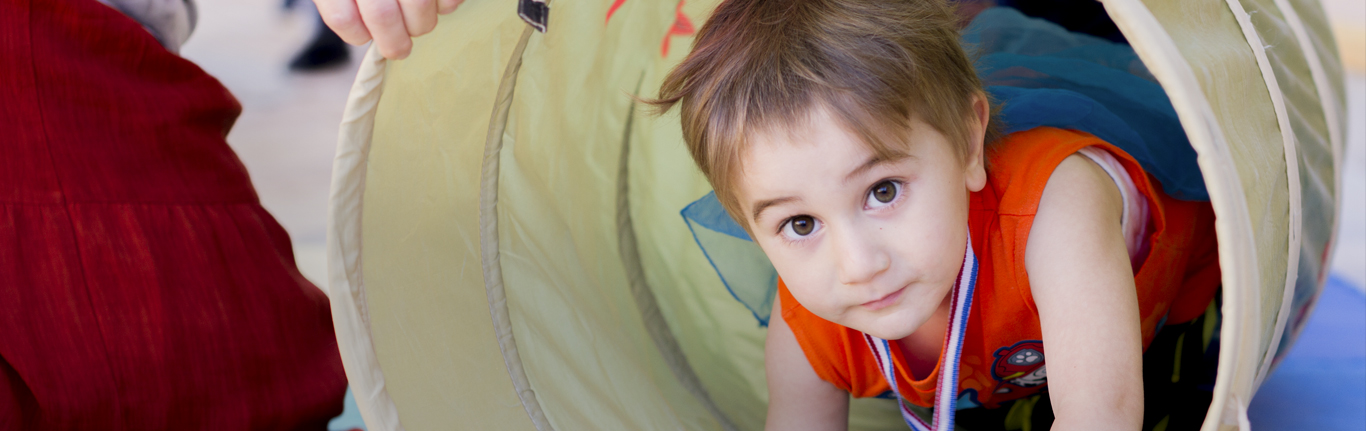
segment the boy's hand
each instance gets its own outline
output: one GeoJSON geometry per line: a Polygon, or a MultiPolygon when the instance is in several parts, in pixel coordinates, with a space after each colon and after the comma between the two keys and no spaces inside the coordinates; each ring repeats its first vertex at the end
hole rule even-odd
{"type": "Polygon", "coordinates": [[[314,0],[323,21],[348,43],[358,45],[373,39],[381,54],[388,59],[400,59],[408,57],[412,46],[411,38],[428,33],[436,26],[438,14],[446,14],[456,9],[464,0],[314,0]]]}

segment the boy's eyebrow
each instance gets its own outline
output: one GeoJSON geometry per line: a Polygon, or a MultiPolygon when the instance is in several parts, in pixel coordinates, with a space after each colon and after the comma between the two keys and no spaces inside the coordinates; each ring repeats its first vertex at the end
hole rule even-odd
{"type": "Polygon", "coordinates": [[[895,160],[874,155],[869,158],[869,159],[846,175],[846,176],[842,182],[847,183],[859,175],[881,164],[894,161],[895,160]]]}
{"type": "Polygon", "coordinates": [[[762,212],[770,207],[788,202],[800,200],[799,198],[790,196],[788,197],[782,197],[760,201],[755,204],[753,213],[752,214],[752,219],[757,225],[757,223],[762,212]]]}
{"type": "MultiPolygon", "coordinates": [[[[879,165],[904,158],[913,157],[908,155],[894,159],[885,158],[874,155],[858,167],[853,170],[844,178],[843,182],[847,183],[858,175],[876,167],[879,165]]],[[[752,220],[757,223],[762,212],[773,206],[794,201],[800,200],[800,198],[788,196],[760,201],[755,204],[752,214],[752,220]]]]}

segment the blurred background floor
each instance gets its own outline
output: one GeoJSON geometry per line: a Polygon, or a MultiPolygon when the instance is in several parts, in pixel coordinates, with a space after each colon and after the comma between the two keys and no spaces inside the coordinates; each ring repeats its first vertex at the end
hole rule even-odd
{"type": "MultiPolygon", "coordinates": [[[[224,83],[242,103],[244,111],[227,139],[247,167],[262,202],[292,236],[300,271],[321,287],[326,277],[325,232],[332,161],[340,118],[363,48],[352,47],[352,62],[332,70],[300,74],[287,71],[288,61],[308,42],[317,27],[310,2],[303,0],[293,12],[282,9],[282,0],[199,0],[199,25],[181,53],[224,83]]],[[[1360,0],[1327,0],[1324,4],[1333,18],[1348,67],[1349,127],[1340,229],[1331,280],[1299,343],[1253,401],[1253,426],[1259,430],[1366,430],[1366,297],[1362,288],[1366,285],[1366,73],[1366,5],[1360,0]]],[[[364,426],[348,393],[346,412],[330,425],[333,430],[364,426]]]]}

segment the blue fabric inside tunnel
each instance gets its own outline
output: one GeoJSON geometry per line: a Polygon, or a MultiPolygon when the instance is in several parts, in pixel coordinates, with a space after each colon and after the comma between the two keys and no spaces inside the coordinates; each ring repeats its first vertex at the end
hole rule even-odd
{"type": "Polygon", "coordinates": [[[731,294],[751,311],[761,326],[767,326],[776,292],[777,272],[759,247],[749,236],[725,211],[712,191],[705,196],[685,207],[681,213],[695,239],[731,294]]]}
{"type": "MultiPolygon", "coordinates": [[[[1048,21],[1030,18],[1011,8],[994,8],[981,12],[964,31],[962,42],[977,56],[977,70],[990,96],[1001,107],[998,117],[1004,134],[1045,126],[1088,132],[1130,153],[1167,193],[1176,199],[1206,201],[1210,199],[1191,146],[1169,100],[1130,47],[1079,33],[1072,33],[1048,21]]],[[[751,311],[761,326],[767,326],[776,292],[777,271],[743,228],[726,214],[713,192],[684,207],[681,213],[698,244],[731,294],[751,311]]]]}
{"type": "Polygon", "coordinates": [[[1208,201],[1209,197],[1193,149],[1165,92],[1148,71],[1130,46],[1079,33],[1072,33],[1050,22],[1028,17],[1011,8],[992,8],[981,12],[964,31],[962,41],[966,48],[978,55],[976,69],[988,91],[1002,107],[999,118],[1006,133],[1046,126],[1086,131],[1130,153],[1160,183],[1167,194],[1181,200],[1208,201]]]}

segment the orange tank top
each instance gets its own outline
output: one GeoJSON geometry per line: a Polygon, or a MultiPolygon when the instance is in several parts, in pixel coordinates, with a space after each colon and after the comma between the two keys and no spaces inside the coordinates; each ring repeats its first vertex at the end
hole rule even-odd
{"type": "MultiPolygon", "coordinates": [[[[1082,132],[1043,127],[1012,134],[988,149],[988,185],[970,197],[969,229],[980,269],[963,342],[957,399],[959,407],[996,407],[1002,402],[1033,395],[1046,387],[1045,354],[1037,310],[1032,299],[1024,258],[1027,239],[1045,184],[1056,167],[1069,155],[1092,145],[1108,151],[1121,162],[1151,207],[1148,240],[1150,250],[1134,274],[1145,349],[1162,323],[1188,322],[1202,313],[1217,290],[1220,280],[1213,229],[1213,212],[1208,202],[1179,201],[1168,197],[1127,153],[1093,136],[1082,132]]],[[[890,388],[861,332],[826,321],[798,304],[780,278],[778,286],[783,316],[818,376],[857,397],[873,397],[889,393],[890,388]]],[[[891,349],[899,390],[907,402],[926,407],[932,406],[940,367],[918,379],[912,378],[900,349],[891,349]]]]}

